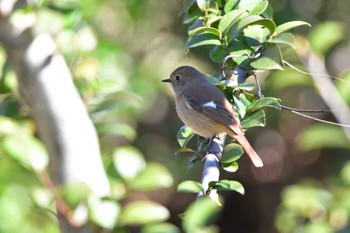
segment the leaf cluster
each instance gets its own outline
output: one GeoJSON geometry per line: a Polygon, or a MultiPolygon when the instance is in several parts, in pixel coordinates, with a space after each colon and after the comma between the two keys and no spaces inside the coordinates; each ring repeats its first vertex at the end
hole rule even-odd
{"type": "Polygon", "coordinates": [[[183,16],[183,23],[188,24],[188,36],[186,46],[188,50],[196,47],[205,46],[211,46],[210,57],[213,62],[221,63],[225,57],[232,55],[236,56],[230,64],[230,68],[233,69],[238,65],[248,71],[252,69],[259,70],[272,70],[277,69],[281,70],[284,68],[283,61],[283,56],[280,47],[287,46],[295,48],[295,39],[292,33],[287,32],[296,27],[305,25],[310,26],[308,23],[300,21],[293,21],[277,26],[273,20],[273,11],[267,0],[248,0],[244,1],[234,0],[185,0],[183,6],[181,13],[183,16]]]}

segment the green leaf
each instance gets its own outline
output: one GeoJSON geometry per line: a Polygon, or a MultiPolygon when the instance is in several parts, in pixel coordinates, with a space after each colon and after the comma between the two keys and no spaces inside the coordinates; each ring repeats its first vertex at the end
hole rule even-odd
{"type": "Polygon", "coordinates": [[[199,8],[203,11],[206,11],[210,6],[210,0],[197,0],[197,4],[199,8]]]}
{"type": "Polygon", "coordinates": [[[121,177],[127,180],[131,180],[135,178],[139,172],[140,172],[145,169],[146,165],[146,162],[141,152],[135,148],[130,146],[124,146],[116,149],[113,153],[113,163],[116,170],[121,177]]]}
{"type": "Polygon", "coordinates": [[[312,26],[308,23],[303,21],[290,21],[278,26],[276,29],[276,35],[278,35],[285,32],[290,30],[296,27],[303,26],[307,26],[311,27],[312,26]]]}
{"type": "Polygon", "coordinates": [[[183,20],[183,24],[187,24],[191,23],[196,20],[197,20],[201,17],[202,13],[200,9],[197,7],[191,7],[185,15],[184,14],[183,20]]]}
{"type": "Polygon", "coordinates": [[[247,108],[247,112],[253,112],[261,109],[265,107],[269,107],[274,108],[279,110],[281,109],[281,105],[280,104],[279,99],[272,97],[266,97],[259,99],[255,101],[247,108]]]}
{"type": "Polygon", "coordinates": [[[71,208],[71,209],[75,209],[81,202],[86,203],[88,199],[88,198],[91,194],[91,191],[87,184],[83,183],[70,183],[63,186],[63,187],[60,191],[60,193],[65,201],[71,208]]]}
{"type": "Polygon", "coordinates": [[[194,155],[190,157],[188,164],[188,169],[190,169],[199,162],[202,161],[198,156],[194,155]]]}
{"type": "Polygon", "coordinates": [[[248,11],[251,15],[259,15],[263,13],[269,4],[267,0],[243,0],[245,1],[240,1],[238,8],[239,9],[248,11]]]}
{"type": "Polygon", "coordinates": [[[204,192],[204,188],[203,188],[202,184],[195,181],[188,180],[180,183],[177,187],[177,191],[180,192],[198,193],[200,193],[204,192]]]}
{"type": "Polygon", "coordinates": [[[294,50],[296,47],[296,43],[294,35],[290,33],[281,33],[276,37],[269,41],[269,43],[277,44],[282,45],[287,45],[293,48],[294,50]]]}
{"type": "Polygon", "coordinates": [[[224,37],[227,33],[227,32],[233,25],[241,16],[241,15],[246,12],[243,10],[234,10],[230,12],[225,14],[220,21],[218,27],[218,31],[224,35],[224,37]]]}
{"type": "Polygon", "coordinates": [[[188,35],[190,36],[194,36],[199,34],[206,33],[214,34],[215,35],[219,38],[221,37],[221,33],[215,28],[211,27],[198,27],[194,29],[193,29],[189,31],[188,30],[188,35]]]}
{"type": "Polygon", "coordinates": [[[148,191],[153,190],[159,188],[166,188],[170,187],[173,183],[173,178],[171,174],[167,168],[161,164],[157,163],[151,163],[151,162],[147,164],[147,167],[138,174],[133,181],[129,184],[132,189],[139,191],[148,191]]]}
{"type": "Polygon", "coordinates": [[[245,193],[243,185],[237,181],[229,180],[222,180],[218,181],[213,181],[209,183],[209,186],[214,189],[228,191],[235,191],[243,195],[245,193]]]}
{"type": "Polygon", "coordinates": [[[119,123],[113,122],[113,124],[107,124],[109,123],[104,124],[100,123],[101,124],[96,124],[96,129],[99,134],[105,134],[114,135],[118,135],[123,136],[129,140],[133,140],[136,139],[137,134],[135,130],[130,126],[126,124],[119,123]]]}
{"type": "Polygon", "coordinates": [[[2,145],[2,149],[10,156],[21,164],[21,165],[30,170],[41,171],[45,170],[48,164],[49,160],[48,155],[44,146],[42,142],[28,133],[23,131],[19,131],[4,138],[1,143],[2,145]]]}
{"type": "Polygon", "coordinates": [[[186,43],[186,48],[192,48],[207,45],[221,45],[220,39],[216,34],[209,32],[203,32],[205,33],[198,34],[194,36],[188,38],[187,42],[186,43]]]}
{"type": "Polygon", "coordinates": [[[224,8],[224,12],[227,13],[231,11],[232,9],[237,8],[239,1],[240,0],[228,0],[225,4],[224,8]]]}
{"type": "Polygon", "coordinates": [[[271,35],[275,32],[276,28],[276,25],[272,20],[263,18],[261,16],[255,15],[249,15],[241,20],[237,25],[230,30],[229,41],[230,43],[238,33],[245,28],[251,25],[260,25],[266,28],[270,31],[270,35],[271,35]]]}
{"type": "Polygon", "coordinates": [[[243,118],[245,116],[247,107],[252,103],[246,98],[246,94],[240,94],[238,95],[236,94],[232,97],[234,97],[234,105],[237,113],[239,114],[240,118],[243,118]]]}
{"type": "Polygon", "coordinates": [[[113,200],[90,198],[89,201],[89,217],[91,221],[104,228],[112,230],[116,227],[121,211],[121,207],[119,203],[113,200]]]}
{"type": "Polygon", "coordinates": [[[300,149],[304,151],[308,151],[320,149],[325,148],[339,148],[350,149],[350,144],[344,132],[341,127],[337,126],[330,125],[324,124],[315,124],[306,128],[302,133],[298,135],[297,139],[297,143],[300,149]]]}
{"type": "Polygon", "coordinates": [[[266,124],[266,119],[265,112],[262,110],[258,110],[258,111],[247,113],[241,123],[242,128],[245,129],[251,128],[254,127],[264,127],[266,124]]]}
{"type": "Polygon", "coordinates": [[[163,206],[155,202],[149,201],[136,201],[130,203],[125,206],[122,212],[121,217],[121,223],[124,225],[140,225],[158,222],[164,221],[169,218],[170,214],[168,210],[163,206]]]}
{"type": "Polygon", "coordinates": [[[271,5],[268,5],[264,12],[260,15],[265,18],[272,19],[273,17],[273,9],[271,5]]]}
{"type": "Polygon", "coordinates": [[[246,41],[249,46],[254,47],[261,46],[265,41],[266,43],[268,36],[269,38],[269,30],[259,25],[251,25],[243,30],[244,34],[244,37],[246,41]]]}
{"type": "Polygon", "coordinates": [[[223,155],[221,160],[219,160],[223,163],[231,163],[237,160],[241,157],[244,152],[242,148],[239,144],[235,143],[231,143],[227,145],[226,145],[223,151],[223,155]]]}
{"type": "Polygon", "coordinates": [[[253,83],[241,83],[235,88],[246,91],[251,91],[255,88],[255,84],[253,83]]]}
{"type": "Polygon", "coordinates": [[[196,0],[184,0],[183,3],[182,8],[184,13],[187,13],[191,7],[192,7],[195,2],[196,4],[196,0]]]}
{"type": "Polygon", "coordinates": [[[153,224],[149,224],[144,226],[143,227],[140,232],[141,233],[181,233],[179,229],[174,225],[169,223],[157,223],[153,224]]]}
{"type": "Polygon", "coordinates": [[[214,47],[210,52],[210,57],[214,62],[221,63],[226,56],[228,56],[228,54],[227,50],[220,45],[218,45],[214,47]]]}
{"type": "Polygon", "coordinates": [[[220,207],[213,201],[209,198],[209,197],[205,196],[190,205],[185,214],[183,221],[183,228],[184,228],[186,232],[192,231],[195,232],[200,232],[194,230],[199,229],[205,227],[206,227],[212,223],[220,211],[220,207]]]}
{"type": "Polygon", "coordinates": [[[193,150],[194,149],[183,147],[182,147],[178,149],[175,153],[176,156],[186,153],[189,153],[194,154],[197,152],[193,150]]]}
{"type": "Polygon", "coordinates": [[[260,70],[274,70],[272,69],[283,70],[284,68],[282,54],[278,46],[274,45],[269,45],[269,46],[265,48],[262,52],[260,57],[257,59],[251,62],[250,65],[254,68],[260,70]]]}
{"type": "Polygon", "coordinates": [[[226,171],[229,172],[236,172],[238,170],[239,166],[237,162],[233,162],[231,163],[221,163],[222,168],[226,171]]]}
{"type": "Polygon", "coordinates": [[[346,26],[338,22],[329,21],[320,24],[310,32],[309,36],[309,40],[311,45],[314,50],[320,54],[324,55],[339,42],[343,39],[346,32],[346,26]]]}
{"type": "Polygon", "coordinates": [[[177,140],[179,144],[181,147],[185,147],[187,144],[195,134],[192,129],[184,125],[184,126],[181,127],[177,133],[177,140]]]}

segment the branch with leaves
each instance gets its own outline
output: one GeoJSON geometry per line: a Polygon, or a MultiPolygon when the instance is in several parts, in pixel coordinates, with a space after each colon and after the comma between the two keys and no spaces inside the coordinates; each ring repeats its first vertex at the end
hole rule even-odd
{"type": "MultiPolygon", "coordinates": [[[[281,110],[280,100],[273,97],[264,97],[261,92],[256,73],[271,70],[284,70],[283,47],[290,47],[295,48],[295,39],[292,33],[287,31],[300,26],[310,26],[307,22],[293,21],[277,26],[272,17],[273,11],[267,0],[238,1],[234,0],[184,0],[181,12],[184,24],[188,25],[188,36],[186,44],[187,53],[194,48],[205,46],[210,46],[209,58],[216,63],[221,64],[212,76],[208,75],[210,81],[223,91],[227,98],[233,105],[241,121],[242,129],[247,130],[253,127],[263,127],[267,124],[264,108],[269,107],[281,110]],[[255,76],[257,85],[244,83],[251,74],[255,76]],[[258,90],[256,94],[252,93],[256,86],[258,90]]],[[[212,140],[209,145],[204,146],[200,140],[196,149],[187,148],[187,143],[193,138],[194,134],[188,127],[182,127],[178,133],[178,139],[181,147],[176,153],[193,153],[189,161],[189,167],[200,161],[204,160],[202,183],[194,181],[186,181],[178,185],[178,191],[199,193],[199,196],[208,195],[218,203],[217,195],[211,195],[218,190],[232,190],[244,194],[244,188],[237,180],[219,180],[219,167],[229,172],[235,172],[238,168],[238,160],[243,153],[242,147],[235,143],[225,144],[225,137],[218,141],[212,140]],[[216,172],[209,172],[212,168],[216,172]]]]}

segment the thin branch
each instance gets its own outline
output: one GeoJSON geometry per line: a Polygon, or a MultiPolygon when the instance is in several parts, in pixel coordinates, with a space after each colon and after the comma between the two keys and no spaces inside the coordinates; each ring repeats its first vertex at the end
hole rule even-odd
{"type": "Polygon", "coordinates": [[[285,110],[297,112],[310,113],[328,113],[337,111],[338,110],[322,109],[299,109],[290,107],[283,105],[281,105],[281,108],[285,110]]]}
{"type": "Polygon", "coordinates": [[[329,121],[321,119],[307,115],[300,112],[294,111],[292,110],[291,112],[304,117],[307,118],[320,122],[332,125],[334,125],[346,128],[350,128],[350,125],[343,124],[329,121]]]}
{"type": "Polygon", "coordinates": [[[330,109],[341,109],[341,111],[332,112],[335,117],[339,123],[342,127],[349,141],[350,141],[350,128],[346,127],[350,122],[350,110],[334,85],[328,77],[330,77],[326,68],[322,60],[314,53],[310,50],[308,54],[300,58],[302,62],[309,70],[312,78],[321,96],[330,109]],[[316,73],[316,72],[321,74],[323,76],[317,75],[312,75],[316,73]]]}
{"type": "Polygon", "coordinates": [[[309,73],[298,68],[294,66],[288,62],[284,60],[283,59],[283,63],[293,69],[303,74],[305,74],[310,76],[314,76],[325,77],[335,80],[348,83],[349,84],[350,82],[346,80],[326,74],[314,73],[315,74],[309,73]]]}

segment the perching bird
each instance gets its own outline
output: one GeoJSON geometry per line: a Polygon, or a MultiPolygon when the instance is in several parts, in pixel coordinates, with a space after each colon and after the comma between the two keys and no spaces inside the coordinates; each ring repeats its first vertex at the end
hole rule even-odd
{"type": "Polygon", "coordinates": [[[181,66],[174,70],[171,74],[169,79],[161,80],[164,82],[170,82],[175,93],[176,110],[179,117],[183,122],[184,124],[193,129],[195,133],[203,137],[208,138],[221,133],[226,133],[229,135],[239,143],[250,158],[256,167],[262,167],[263,165],[262,161],[245,137],[241,127],[239,119],[233,107],[222,92],[208,81],[204,74],[203,74],[193,67],[189,66],[181,66]]]}

